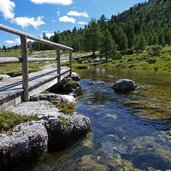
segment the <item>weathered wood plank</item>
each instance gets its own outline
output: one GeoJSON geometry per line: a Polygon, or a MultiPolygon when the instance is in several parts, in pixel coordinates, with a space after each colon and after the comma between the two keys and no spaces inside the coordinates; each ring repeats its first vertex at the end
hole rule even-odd
{"type": "MultiPolygon", "coordinates": [[[[9,108],[14,106],[21,102],[21,97],[23,92],[22,83],[22,76],[17,76],[19,77],[10,78],[6,80],[0,81],[0,111],[2,111],[9,108]]],[[[29,84],[28,90],[29,92],[29,96],[32,95],[38,94],[43,91],[54,85],[58,83],[58,76],[60,76],[55,73],[57,73],[57,69],[53,68],[49,68],[44,70],[29,74],[29,80],[28,78],[29,84]]],[[[61,79],[63,79],[70,75],[70,68],[61,68],[61,79]]]]}
{"type": "MultiPolygon", "coordinates": [[[[17,57],[0,57],[0,64],[11,63],[17,63],[21,62],[21,58],[17,57]]],[[[28,62],[43,62],[52,61],[56,61],[56,58],[38,58],[28,57],[28,62]]]]}
{"type": "Polygon", "coordinates": [[[21,49],[22,65],[22,85],[24,92],[23,91],[23,96],[22,98],[24,102],[27,102],[29,100],[28,97],[28,61],[27,56],[28,58],[27,53],[27,38],[26,36],[22,36],[20,37],[21,43],[21,49]]]}
{"type": "Polygon", "coordinates": [[[69,50],[73,50],[72,48],[61,44],[52,42],[41,38],[36,37],[21,31],[15,29],[4,25],[0,24],[0,30],[1,30],[14,34],[19,36],[23,36],[27,37],[27,38],[32,40],[39,41],[48,45],[54,46],[55,47],[59,46],[59,47],[68,49],[69,50]]]}
{"type": "Polygon", "coordinates": [[[57,58],[57,74],[59,75],[58,80],[58,82],[60,82],[61,70],[61,65],[60,61],[61,63],[60,58],[60,47],[58,47],[56,48],[57,58]]]}
{"type": "Polygon", "coordinates": [[[69,58],[69,66],[71,70],[70,75],[72,74],[72,51],[70,49],[69,58]]]}

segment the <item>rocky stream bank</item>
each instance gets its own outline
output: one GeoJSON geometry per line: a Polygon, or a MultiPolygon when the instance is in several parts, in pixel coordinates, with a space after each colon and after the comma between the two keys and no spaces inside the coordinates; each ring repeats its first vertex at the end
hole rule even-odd
{"type": "Polygon", "coordinates": [[[91,128],[91,123],[89,118],[76,112],[71,112],[65,113],[60,110],[57,106],[62,103],[70,103],[75,104],[75,99],[73,93],[75,94],[80,87],[79,83],[73,80],[79,81],[79,77],[75,74],[70,78],[65,79],[58,87],[60,86],[64,93],[72,93],[72,95],[48,93],[38,95],[31,97],[31,101],[19,104],[10,111],[18,115],[38,116],[38,121],[29,121],[18,125],[8,132],[0,134],[0,168],[2,169],[24,161],[30,161],[36,159],[42,155],[46,153],[61,149],[62,148],[76,138],[83,135],[88,132],[91,128]]]}

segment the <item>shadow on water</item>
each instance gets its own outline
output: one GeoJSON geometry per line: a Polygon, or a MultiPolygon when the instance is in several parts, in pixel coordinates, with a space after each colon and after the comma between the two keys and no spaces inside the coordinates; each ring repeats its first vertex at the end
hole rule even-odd
{"type": "Polygon", "coordinates": [[[45,156],[38,162],[34,166],[31,170],[35,171],[39,170],[48,171],[78,171],[83,170],[88,171],[109,170],[107,171],[124,170],[132,170],[136,169],[145,170],[153,170],[158,169],[162,170],[171,169],[171,143],[169,135],[171,135],[171,82],[170,75],[132,71],[130,70],[118,70],[110,68],[101,68],[96,66],[86,70],[77,71],[80,75],[82,79],[81,84],[83,90],[83,94],[79,99],[76,105],[77,107],[77,111],[91,118],[93,127],[91,132],[86,137],[81,139],[67,149],[63,151],[51,154],[45,156]],[[123,95],[114,93],[111,87],[112,83],[120,78],[127,78],[132,79],[137,82],[138,86],[137,90],[135,92],[123,95]]]}

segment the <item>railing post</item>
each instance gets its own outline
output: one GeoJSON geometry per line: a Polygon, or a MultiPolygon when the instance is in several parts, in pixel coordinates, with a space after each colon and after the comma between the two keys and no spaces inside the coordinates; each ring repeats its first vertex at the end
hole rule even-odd
{"type": "Polygon", "coordinates": [[[26,102],[29,101],[28,85],[28,64],[27,49],[27,37],[23,35],[20,36],[21,44],[21,49],[22,65],[22,86],[24,91],[23,94],[22,101],[26,102]]]}
{"type": "Polygon", "coordinates": [[[58,47],[56,48],[57,58],[57,70],[58,78],[58,82],[60,82],[61,78],[61,73],[60,60],[60,47],[58,47]]]}
{"type": "Polygon", "coordinates": [[[72,50],[70,50],[69,57],[69,66],[71,70],[70,71],[70,77],[72,74],[72,50]]]}

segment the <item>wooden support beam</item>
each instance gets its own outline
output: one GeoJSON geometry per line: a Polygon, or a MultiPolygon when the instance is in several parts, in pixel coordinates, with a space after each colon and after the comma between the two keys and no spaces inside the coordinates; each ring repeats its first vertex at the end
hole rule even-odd
{"type": "Polygon", "coordinates": [[[70,77],[72,73],[72,50],[70,50],[69,53],[69,66],[71,70],[70,73],[70,77]]]}
{"type": "Polygon", "coordinates": [[[60,57],[60,47],[58,47],[56,48],[57,58],[57,70],[58,78],[58,82],[62,81],[61,80],[61,70],[60,57]]]}
{"type": "Polygon", "coordinates": [[[20,37],[21,43],[21,49],[22,65],[22,86],[24,91],[23,94],[22,101],[26,102],[29,101],[28,85],[28,61],[27,57],[28,59],[27,52],[27,37],[25,35],[21,35],[20,37]]]}

